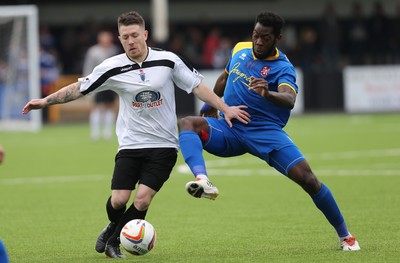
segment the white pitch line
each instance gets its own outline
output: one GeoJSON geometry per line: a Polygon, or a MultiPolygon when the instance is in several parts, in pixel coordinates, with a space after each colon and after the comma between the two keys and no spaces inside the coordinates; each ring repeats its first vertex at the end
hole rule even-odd
{"type": "Polygon", "coordinates": [[[33,177],[31,178],[27,177],[23,178],[19,177],[20,178],[14,178],[0,179],[0,185],[13,185],[34,184],[57,183],[79,182],[84,181],[99,181],[107,179],[111,179],[111,175],[85,175],[83,176],[62,176],[40,177],[33,177]]]}
{"type": "MultiPolygon", "coordinates": [[[[259,175],[266,176],[281,175],[266,164],[264,168],[250,169],[242,169],[232,168],[246,163],[248,165],[259,164],[263,164],[263,161],[253,156],[249,155],[239,157],[223,158],[212,160],[207,160],[206,163],[209,174],[214,176],[250,176],[259,175]]],[[[35,177],[31,178],[27,177],[11,178],[0,179],[0,185],[15,185],[34,184],[57,183],[62,183],[88,181],[92,181],[111,180],[112,175],[86,175],[76,176],[62,176],[40,177],[35,177]]],[[[324,160],[335,159],[349,159],[369,157],[381,158],[395,156],[400,156],[400,148],[388,149],[356,151],[336,152],[314,154],[309,154],[307,158],[317,159],[319,158],[324,160]]],[[[314,173],[318,176],[400,176],[400,170],[394,169],[380,169],[375,164],[370,166],[378,169],[314,169],[314,173]]],[[[174,171],[180,174],[191,174],[190,170],[186,164],[182,164],[175,167],[174,171]]]]}
{"type": "MultiPolygon", "coordinates": [[[[400,170],[381,169],[377,170],[369,169],[315,169],[314,172],[317,177],[322,176],[400,176],[400,170]]],[[[207,169],[208,174],[214,176],[253,176],[258,175],[265,176],[269,176],[282,175],[276,171],[272,168],[268,166],[264,168],[260,169],[231,169],[221,168],[207,169]]],[[[177,172],[181,174],[191,174],[190,169],[185,165],[178,165],[177,172]]]]}
{"type": "MultiPolygon", "coordinates": [[[[334,152],[317,153],[303,154],[307,159],[311,159],[315,160],[319,159],[323,160],[344,159],[351,159],[369,157],[381,158],[397,156],[400,157],[400,148],[395,148],[391,149],[367,150],[352,151],[334,152]]],[[[222,158],[211,160],[206,160],[206,166],[212,168],[214,167],[227,166],[231,167],[235,165],[241,166],[244,163],[248,164],[263,163],[263,160],[251,155],[243,155],[245,156],[222,158]]]]}
{"type": "MultiPolygon", "coordinates": [[[[266,164],[265,168],[249,169],[237,169],[232,167],[241,166],[244,162],[248,165],[259,164],[263,164],[263,161],[258,158],[251,155],[243,156],[227,158],[223,158],[212,160],[206,160],[207,170],[209,174],[225,176],[239,176],[262,175],[278,175],[280,174],[266,164]]],[[[370,157],[381,158],[400,156],[400,148],[395,148],[391,149],[368,150],[336,152],[330,152],[315,154],[304,155],[309,159],[319,159],[323,160],[344,159],[350,159],[370,157]]],[[[317,176],[332,176],[330,175],[339,176],[370,176],[379,175],[400,176],[400,170],[392,169],[331,169],[315,169],[314,172],[317,176]]],[[[186,164],[176,166],[176,172],[184,174],[190,174],[191,172],[189,168],[186,164]]]]}

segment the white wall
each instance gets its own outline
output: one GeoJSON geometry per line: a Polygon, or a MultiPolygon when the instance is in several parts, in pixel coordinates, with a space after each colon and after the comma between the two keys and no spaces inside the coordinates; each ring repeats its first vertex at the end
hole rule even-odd
{"type": "Polygon", "coordinates": [[[356,66],[346,67],[343,72],[344,88],[344,99],[346,112],[356,113],[357,112],[385,112],[400,111],[400,65],[388,65],[386,66],[356,66]]]}

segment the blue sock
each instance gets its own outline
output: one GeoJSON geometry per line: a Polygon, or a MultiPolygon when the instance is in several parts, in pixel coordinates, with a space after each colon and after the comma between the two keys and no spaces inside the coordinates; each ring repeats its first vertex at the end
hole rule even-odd
{"type": "Polygon", "coordinates": [[[337,204],[329,188],[323,184],[322,185],[321,190],[315,195],[311,196],[315,204],[322,212],[325,216],[329,222],[335,229],[339,237],[339,238],[348,236],[349,234],[346,224],[337,204]]]}
{"type": "Polygon", "coordinates": [[[0,242],[0,262],[3,263],[8,263],[9,261],[7,253],[5,246],[2,241],[1,239],[0,242]]]}
{"type": "Polygon", "coordinates": [[[188,130],[179,132],[179,142],[181,150],[183,156],[185,161],[195,176],[202,174],[207,175],[205,163],[202,153],[203,148],[202,143],[199,136],[194,131],[188,130]]]}

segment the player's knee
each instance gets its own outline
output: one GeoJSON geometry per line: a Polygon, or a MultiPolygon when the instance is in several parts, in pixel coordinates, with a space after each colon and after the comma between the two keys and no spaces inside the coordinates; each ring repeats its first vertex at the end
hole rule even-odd
{"type": "Polygon", "coordinates": [[[178,123],[178,126],[180,130],[193,130],[193,118],[191,117],[183,117],[185,118],[181,118],[178,123]]]}
{"type": "Polygon", "coordinates": [[[289,177],[298,184],[309,194],[314,194],[318,193],[321,187],[321,184],[309,167],[310,166],[298,165],[300,166],[296,166],[289,172],[289,177]]]}
{"type": "Polygon", "coordinates": [[[151,202],[151,198],[149,197],[143,196],[141,197],[135,197],[134,202],[134,206],[135,206],[137,210],[142,211],[147,210],[151,202]]]}
{"type": "Polygon", "coordinates": [[[125,199],[117,198],[113,199],[112,198],[111,204],[114,209],[119,209],[125,206],[127,202],[125,199]]]}
{"type": "Polygon", "coordinates": [[[178,123],[179,130],[182,131],[187,130],[191,130],[197,133],[199,133],[200,130],[208,130],[208,123],[201,117],[188,116],[188,117],[181,118],[178,123]]]}
{"type": "Polygon", "coordinates": [[[112,195],[111,202],[112,207],[115,209],[119,209],[125,206],[129,200],[130,196],[130,194],[126,193],[115,193],[115,191],[112,195]]]}
{"type": "Polygon", "coordinates": [[[321,184],[315,175],[310,171],[307,171],[303,177],[304,179],[302,187],[306,190],[306,192],[310,194],[314,194],[318,193],[321,188],[321,184]]]}

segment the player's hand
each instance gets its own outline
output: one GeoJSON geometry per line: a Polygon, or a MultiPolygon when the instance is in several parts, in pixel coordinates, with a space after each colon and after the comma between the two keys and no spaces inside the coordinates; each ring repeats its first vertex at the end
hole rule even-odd
{"type": "Polygon", "coordinates": [[[254,91],[265,98],[268,98],[269,94],[269,90],[268,83],[264,78],[256,78],[252,76],[251,76],[250,80],[249,89],[254,91]]]}
{"type": "Polygon", "coordinates": [[[233,126],[231,121],[232,119],[236,119],[241,122],[245,124],[248,124],[250,121],[250,114],[246,111],[242,109],[247,108],[247,106],[243,105],[239,105],[241,106],[232,106],[227,109],[224,113],[224,117],[230,128],[231,127],[233,126]]]}
{"type": "Polygon", "coordinates": [[[34,109],[41,109],[47,106],[47,102],[46,99],[33,99],[27,103],[22,110],[22,114],[26,114],[30,111],[34,109]]]}

